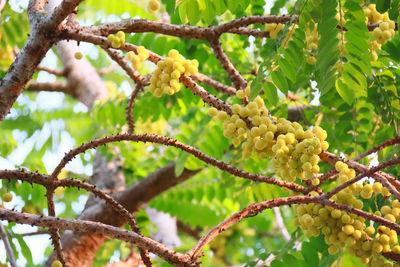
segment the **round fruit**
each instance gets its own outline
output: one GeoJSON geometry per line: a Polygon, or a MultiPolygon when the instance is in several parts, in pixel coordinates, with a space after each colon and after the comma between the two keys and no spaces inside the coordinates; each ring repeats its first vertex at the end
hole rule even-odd
{"type": "Polygon", "coordinates": [[[8,192],[4,194],[2,199],[3,199],[4,202],[8,202],[12,201],[13,197],[13,195],[9,192],[8,192]]]}
{"type": "Polygon", "coordinates": [[[53,262],[51,266],[52,267],[62,267],[63,266],[61,262],[58,260],[57,260],[53,262]]]}

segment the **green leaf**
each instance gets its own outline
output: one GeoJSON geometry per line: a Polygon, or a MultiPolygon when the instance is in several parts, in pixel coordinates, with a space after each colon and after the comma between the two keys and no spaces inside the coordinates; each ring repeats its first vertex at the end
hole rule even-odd
{"type": "Polygon", "coordinates": [[[18,241],[21,248],[21,251],[23,255],[27,261],[29,263],[33,263],[32,259],[32,255],[29,247],[26,243],[21,235],[17,234],[14,233],[14,236],[18,241]]]}
{"type": "Polygon", "coordinates": [[[342,98],[347,104],[351,105],[354,100],[354,94],[353,90],[349,87],[348,87],[346,83],[345,83],[340,79],[336,79],[335,86],[336,89],[339,94],[342,98]]]}
{"type": "MultiPolygon", "coordinates": [[[[190,138],[186,144],[191,145],[189,146],[194,146],[198,140],[201,136],[203,131],[205,131],[207,123],[211,120],[211,116],[206,116],[199,124],[196,129],[192,134],[190,138]]],[[[175,176],[177,176],[181,175],[184,169],[185,164],[190,154],[186,153],[188,152],[181,151],[177,159],[175,169],[175,176]]]]}
{"type": "Polygon", "coordinates": [[[302,245],[302,249],[301,252],[305,260],[309,266],[319,266],[319,259],[317,250],[309,243],[308,242],[304,242],[302,245]]]}
{"type": "Polygon", "coordinates": [[[278,99],[277,89],[271,82],[267,82],[265,83],[264,84],[264,88],[263,86],[266,101],[267,101],[270,106],[274,106],[278,103],[279,97],[278,99]]]}
{"type": "Polygon", "coordinates": [[[289,90],[287,81],[283,74],[280,71],[279,73],[279,69],[271,73],[271,77],[274,82],[277,86],[281,92],[282,92],[286,95],[288,93],[288,89],[289,90]]]}
{"type": "Polygon", "coordinates": [[[253,81],[251,85],[250,100],[253,100],[259,93],[261,89],[262,84],[265,77],[265,73],[267,65],[267,62],[265,61],[259,66],[256,79],[253,81]]]}
{"type": "Polygon", "coordinates": [[[199,21],[200,17],[199,6],[197,2],[197,0],[187,0],[187,4],[186,8],[187,16],[191,25],[194,25],[199,21]]]}
{"type": "Polygon", "coordinates": [[[181,2],[178,7],[180,20],[183,22],[181,23],[186,23],[187,19],[186,20],[187,16],[187,5],[188,1],[182,0],[183,1],[178,1],[177,4],[178,6],[178,2],[181,2]]]}

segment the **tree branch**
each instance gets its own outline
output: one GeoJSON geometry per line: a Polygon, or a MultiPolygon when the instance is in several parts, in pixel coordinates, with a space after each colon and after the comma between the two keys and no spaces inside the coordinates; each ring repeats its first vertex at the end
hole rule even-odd
{"type": "Polygon", "coordinates": [[[170,263],[179,266],[196,266],[195,262],[190,264],[188,256],[174,251],[155,241],[149,238],[141,236],[136,233],[101,223],[82,220],[72,219],[56,218],[49,216],[43,216],[35,215],[13,211],[0,207],[0,218],[13,222],[45,227],[50,227],[69,230],[84,233],[95,233],[104,235],[124,241],[133,243],[144,249],[148,250],[164,259],[165,260],[170,263]]]}
{"type": "Polygon", "coordinates": [[[307,190],[302,186],[295,183],[280,180],[270,177],[247,172],[237,168],[223,161],[218,160],[205,154],[198,149],[182,143],[172,138],[153,134],[116,134],[118,135],[109,136],[99,139],[95,139],[76,148],[65,154],[63,158],[54,170],[51,176],[56,177],[64,166],[77,155],[89,149],[97,147],[111,142],[122,141],[149,142],[163,144],[169,146],[173,146],[189,153],[203,161],[235,176],[244,178],[259,182],[263,182],[289,188],[293,191],[300,192],[306,192],[307,190]]]}
{"type": "Polygon", "coordinates": [[[247,87],[247,82],[236,69],[232,64],[229,59],[226,55],[222,48],[222,46],[218,36],[214,39],[210,40],[210,44],[212,48],[215,55],[219,61],[221,65],[227,73],[230,79],[233,83],[235,86],[237,90],[243,90],[247,87]]]}
{"type": "Polygon", "coordinates": [[[14,254],[9,241],[6,231],[2,222],[0,220],[0,236],[3,241],[4,246],[6,251],[7,256],[10,263],[11,267],[17,267],[15,260],[14,254]]]}

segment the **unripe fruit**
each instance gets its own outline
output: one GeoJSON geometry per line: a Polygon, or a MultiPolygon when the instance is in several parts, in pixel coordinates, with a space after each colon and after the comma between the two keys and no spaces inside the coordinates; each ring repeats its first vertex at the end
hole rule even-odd
{"type": "Polygon", "coordinates": [[[83,58],[83,54],[80,52],[76,52],[74,55],[75,59],[79,60],[83,58]]]}
{"type": "Polygon", "coordinates": [[[63,266],[61,262],[58,260],[57,260],[53,262],[51,266],[52,267],[62,267],[63,266]]]}
{"type": "Polygon", "coordinates": [[[156,0],[150,0],[150,1],[147,8],[148,11],[153,14],[156,13],[160,6],[160,3],[156,0]]]}
{"type": "Polygon", "coordinates": [[[339,248],[337,246],[333,245],[328,248],[328,253],[331,255],[337,254],[339,252],[339,248]]]}
{"type": "Polygon", "coordinates": [[[13,196],[10,192],[6,192],[3,196],[2,198],[4,202],[8,202],[12,201],[13,197],[13,196]]]}

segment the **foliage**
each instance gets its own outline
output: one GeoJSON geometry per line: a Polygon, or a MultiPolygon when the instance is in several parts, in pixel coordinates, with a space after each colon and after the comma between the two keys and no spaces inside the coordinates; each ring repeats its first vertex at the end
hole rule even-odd
{"type": "MultiPolygon", "coordinates": [[[[398,1],[317,0],[295,1],[275,0],[270,6],[269,1],[219,0],[163,0],[159,13],[151,14],[146,10],[147,1],[86,1],[79,6],[78,21],[93,21],[98,24],[114,20],[136,17],[154,20],[170,19],[171,23],[204,26],[214,26],[245,16],[269,14],[288,14],[293,15],[275,39],[224,33],[221,37],[222,47],[231,62],[247,81],[252,81],[250,101],[260,96],[273,116],[286,118],[293,108],[301,108],[300,124],[305,128],[319,126],[326,130],[330,153],[350,159],[391,138],[400,135],[400,38],[398,33],[377,51],[378,58],[372,62],[370,42],[374,40],[365,23],[364,5],[375,4],[380,13],[388,12],[391,21],[399,21],[398,1]],[[307,51],[307,39],[315,27],[319,35],[317,51],[307,51]],[[335,17],[342,8],[346,23],[340,28],[335,17]],[[339,47],[338,32],[347,40],[343,48],[339,47]],[[308,64],[307,57],[310,53],[317,58],[315,64],[308,64]]],[[[72,97],[60,93],[24,92],[13,106],[9,115],[0,124],[0,155],[11,162],[12,167],[45,173],[51,173],[59,159],[70,149],[93,139],[127,131],[125,115],[130,93],[136,84],[120,68],[101,77],[112,89],[107,99],[96,102],[90,112],[72,97]],[[45,108],[41,106],[44,99],[51,102],[56,98],[61,99],[56,107],[45,108]]],[[[149,202],[149,206],[169,214],[193,228],[199,228],[202,236],[220,222],[253,203],[290,196],[288,191],[273,185],[241,179],[215,168],[176,148],[157,144],[122,142],[108,145],[99,149],[108,159],[123,158],[122,167],[127,186],[134,184],[168,163],[176,161],[175,174],[180,175],[184,169],[194,170],[203,169],[195,177],[169,189],[149,202]]],[[[177,93],[156,98],[146,89],[140,93],[135,104],[133,117],[137,133],[154,133],[171,137],[183,143],[197,148],[206,154],[249,172],[277,177],[273,170],[271,157],[242,158],[242,147],[233,147],[230,140],[223,135],[224,128],[220,122],[207,115],[208,105],[182,85],[177,93]]],[[[205,248],[204,266],[217,266],[244,263],[255,267],[256,259],[265,260],[273,253],[274,257],[269,266],[359,266],[360,261],[344,249],[332,256],[322,236],[307,238],[294,223],[295,211],[288,207],[282,207],[284,223],[291,235],[291,240],[287,243],[280,233],[270,209],[237,224],[222,243],[225,252],[218,254],[212,244],[205,248]],[[301,250],[294,249],[296,242],[302,242],[301,250]]],[[[185,59],[198,59],[200,72],[224,84],[232,84],[207,41],[146,32],[126,34],[126,41],[166,57],[171,49],[176,49],[185,59]]],[[[15,56],[12,51],[22,49],[29,31],[26,10],[16,13],[8,3],[1,12],[0,25],[0,77],[3,78],[15,56]]],[[[47,214],[46,190],[43,186],[2,179],[0,193],[11,192],[18,198],[3,206],[34,214],[47,214]]],[[[81,211],[89,193],[72,187],[57,191],[55,202],[64,208],[57,215],[64,218],[76,218],[81,211]]],[[[15,228],[15,223],[7,223],[6,228],[16,257],[29,266],[34,266],[31,252],[24,238],[15,228]]],[[[130,246],[119,240],[108,240],[98,252],[93,266],[101,266],[107,263],[112,255],[118,255],[121,260],[129,254],[130,246]]],[[[90,150],[73,161],[61,175],[81,179],[90,174],[95,152],[90,150]]],[[[96,67],[109,66],[111,61],[100,47],[92,47],[96,52],[85,57],[96,67]]],[[[381,163],[399,156],[399,145],[380,149],[374,159],[381,163]]],[[[156,229],[143,210],[136,215],[140,229],[148,236],[156,229]]],[[[387,199],[377,194],[363,202],[367,210],[373,213],[385,204],[387,199]]],[[[200,84],[211,94],[231,104],[242,104],[241,100],[206,85],[200,84]]],[[[198,241],[183,233],[179,233],[183,244],[176,250],[186,252],[198,241]]],[[[154,63],[144,62],[138,71],[144,75],[156,70],[154,63]]],[[[41,71],[33,78],[55,81],[63,78],[46,75],[41,71]]],[[[397,165],[384,170],[395,177],[399,177],[400,170],[397,165]]],[[[336,185],[335,180],[326,182],[321,188],[327,192],[336,185]]],[[[325,173],[333,167],[326,163],[319,163],[320,172],[325,173]]],[[[264,31],[266,25],[256,24],[248,28],[264,31]]],[[[367,166],[371,158],[364,158],[361,162],[367,166]]],[[[46,257],[53,250],[49,246],[46,257]]],[[[303,186],[307,182],[296,180],[303,186]]]]}

